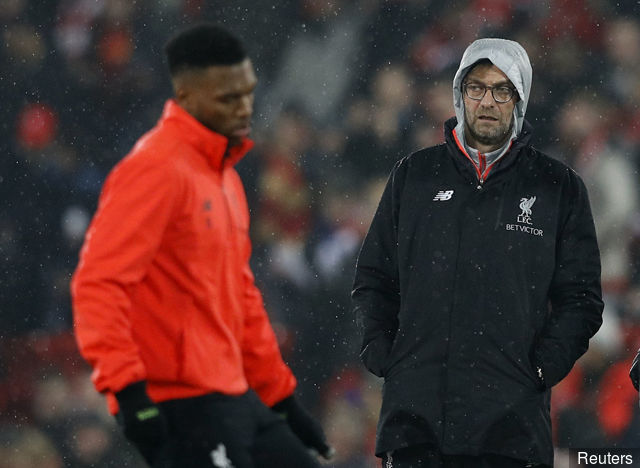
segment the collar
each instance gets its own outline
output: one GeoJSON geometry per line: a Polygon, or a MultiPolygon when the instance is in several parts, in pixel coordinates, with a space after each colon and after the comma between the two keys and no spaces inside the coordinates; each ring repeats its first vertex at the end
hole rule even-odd
{"type": "Polygon", "coordinates": [[[173,99],[168,99],[165,104],[162,115],[159,121],[159,125],[169,125],[177,127],[179,138],[191,146],[198,152],[206,157],[212,167],[219,170],[235,165],[254,145],[253,141],[244,137],[240,145],[228,149],[228,138],[207,128],[185,110],[173,99]]]}
{"type": "MultiPolygon", "coordinates": [[[[486,165],[489,166],[497,162],[511,147],[511,146],[518,136],[516,125],[513,126],[512,133],[510,137],[503,146],[493,151],[485,153],[480,153],[477,149],[470,147],[467,141],[464,122],[458,122],[453,130],[454,136],[458,142],[462,143],[462,147],[461,149],[476,165],[480,164],[480,154],[482,154],[486,162],[486,165]]],[[[514,122],[516,118],[515,111],[514,111],[514,122]]]]}
{"type": "MultiPolygon", "coordinates": [[[[454,117],[445,122],[444,126],[445,140],[455,164],[464,172],[469,174],[473,178],[473,174],[479,178],[485,179],[488,173],[484,174],[486,168],[478,175],[478,169],[473,160],[467,153],[463,145],[459,140],[456,134],[457,119],[454,117]],[[471,165],[466,162],[471,160],[471,165]],[[464,156],[459,158],[458,154],[464,156]]],[[[501,164],[491,172],[501,172],[514,163],[522,148],[529,145],[531,138],[532,126],[524,119],[522,129],[517,138],[513,139],[505,152],[501,157],[501,164]]]]}
{"type": "Polygon", "coordinates": [[[477,173],[479,181],[483,183],[487,178],[492,169],[496,166],[498,162],[510,149],[516,137],[515,130],[510,139],[501,147],[491,152],[483,153],[469,146],[465,138],[464,127],[459,124],[452,131],[454,139],[460,150],[473,165],[477,173]],[[463,130],[459,133],[457,132],[463,130]]]}

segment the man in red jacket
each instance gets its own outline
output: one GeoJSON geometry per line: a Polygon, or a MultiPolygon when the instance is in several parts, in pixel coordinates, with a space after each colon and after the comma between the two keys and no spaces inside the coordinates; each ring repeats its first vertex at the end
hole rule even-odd
{"type": "Polygon", "coordinates": [[[192,467],[319,466],[306,449],[311,447],[328,459],[332,451],[319,424],[301,407],[293,395],[297,380],[283,361],[250,268],[249,215],[244,190],[234,165],[252,146],[249,135],[257,77],[239,39],[220,27],[204,24],[189,29],[172,38],[165,48],[176,98],[169,100],[157,125],[137,142],[132,151],[114,168],[105,182],[97,211],[88,230],[72,286],[75,331],[81,352],[94,369],[92,378],[97,390],[106,394],[110,411],[116,415],[127,437],[153,466],[192,467]]]}

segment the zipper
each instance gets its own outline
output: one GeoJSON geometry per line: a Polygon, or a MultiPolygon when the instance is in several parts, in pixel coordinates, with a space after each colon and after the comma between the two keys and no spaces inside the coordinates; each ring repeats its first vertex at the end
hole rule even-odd
{"type": "Polygon", "coordinates": [[[476,188],[478,189],[476,190],[481,190],[483,188],[483,184],[485,179],[486,167],[486,155],[482,154],[483,153],[478,152],[479,167],[477,169],[478,174],[479,184],[476,188]]]}
{"type": "Polygon", "coordinates": [[[476,164],[472,157],[471,158],[458,139],[455,128],[452,133],[458,148],[471,163],[475,171],[479,181],[479,184],[476,188],[481,191],[484,181],[484,166],[482,171],[479,166],[482,165],[486,165],[486,156],[480,153],[479,153],[479,160],[480,164],[476,164]]]}
{"type": "Polygon", "coordinates": [[[504,183],[503,183],[501,188],[501,192],[499,205],[494,230],[498,230],[499,226],[500,226],[500,222],[502,215],[504,202],[506,186],[508,184],[504,183]]]}

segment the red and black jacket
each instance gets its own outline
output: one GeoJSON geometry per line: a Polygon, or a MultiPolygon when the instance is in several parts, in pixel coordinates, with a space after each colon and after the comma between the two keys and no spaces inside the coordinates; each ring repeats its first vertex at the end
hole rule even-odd
{"type": "Polygon", "coordinates": [[[72,294],[75,330],[81,353],[93,367],[93,381],[98,391],[107,394],[110,412],[118,411],[114,394],[133,382],[146,380],[148,394],[155,401],[197,396],[213,392],[237,395],[252,387],[268,406],[292,394],[297,381],[282,359],[250,267],[249,213],[241,180],[233,166],[253,146],[249,140],[227,152],[227,139],[203,126],[173,101],[168,101],[157,126],[140,139],[131,152],[111,172],[103,188],[97,212],[89,228],[72,284],[72,294]]]}

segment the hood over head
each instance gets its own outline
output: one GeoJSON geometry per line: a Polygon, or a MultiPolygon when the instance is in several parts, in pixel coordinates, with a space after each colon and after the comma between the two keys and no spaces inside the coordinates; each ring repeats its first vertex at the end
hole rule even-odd
{"type": "Polygon", "coordinates": [[[459,68],[455,75],[453,82],[453,91],[454,105],[458,126],[464,126],[464,105],[461,86],[463,80],[475,63],[482,59],[488,59],[505,74],[515,87],[520,98],[514,108],[514,129],[516,136],[520,134],[523,124],[530,93],[532,81],[532,68],[526,51],[518,42],[497,38],[486,38],[474,41],[465,51],[461,60],[459,68]]]}

